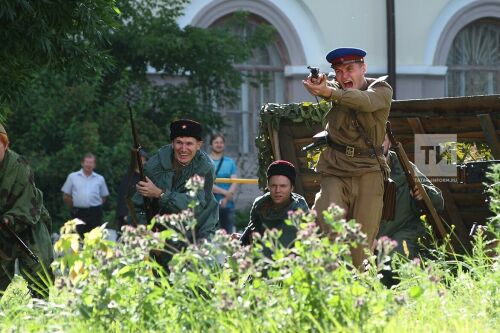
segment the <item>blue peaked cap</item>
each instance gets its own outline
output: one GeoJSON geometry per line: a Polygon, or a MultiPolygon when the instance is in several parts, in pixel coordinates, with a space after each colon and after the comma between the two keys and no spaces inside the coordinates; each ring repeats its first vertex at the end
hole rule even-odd
{"type": "Polygon", "coordinates": [[[366,56],[366,52],[363,49],[347,47],[340,47],[342,48],[337,48],[331,51],[327,54],[326,59],[332,66],[355,62],[364,62],[364,57],[366,56]]]}

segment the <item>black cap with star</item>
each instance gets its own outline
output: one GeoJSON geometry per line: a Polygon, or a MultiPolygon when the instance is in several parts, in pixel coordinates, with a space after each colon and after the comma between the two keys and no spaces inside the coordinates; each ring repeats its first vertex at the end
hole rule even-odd
{"type": "Polygon", "coordinates": [[[170,124],[170,139],[173,140],[178,137],[192,137],[200,141],[202,140],[202,128],[201,124],[195,121],[188,119],[181,119],[176,121],[175,121],[170,124]]]}

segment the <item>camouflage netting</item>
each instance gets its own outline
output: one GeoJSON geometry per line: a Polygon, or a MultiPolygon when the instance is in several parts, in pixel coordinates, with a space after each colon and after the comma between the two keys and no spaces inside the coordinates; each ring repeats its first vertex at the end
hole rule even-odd
{"type": "Polygon", "coordinates": [[[322,124],[324,117],[331,107],[331,103],[322,100],[318,103],[304,102],[300,103],[282,104],[270,103],[266,104],[260,109],[259,134],[256,138],[255,143],[258,150],[259,169],[258,170],[259,186],[263,189],[266,185],[266,168],[275,158],[272,149],[271,141],[269,130],[269,125],[278,132],[281,120],[290,120],[296,123],[302,123],[306,126],[311,127],[318,124],[322,124]]]}

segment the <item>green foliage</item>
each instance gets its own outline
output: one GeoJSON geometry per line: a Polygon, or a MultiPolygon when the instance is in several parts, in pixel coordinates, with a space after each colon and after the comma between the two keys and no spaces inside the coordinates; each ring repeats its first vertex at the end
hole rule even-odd
{"type": "Polygon", "coordinates": [[[249,206],[243,209],[236,210],[235,213],[235,226],[236,232],[241,232],[245,229],[249,222],[249,218],[251,209],[251,203],[249,206]]]}
{"type": "Polygon", "coordinates": [[[493,232],[498,233],[500,232],[500,164],[496,164],[491,168],[491,172],[487,174],[491,181],[488,185],[488,190],[490,201],[490,209],[493,214],[490,221],[490,229],[493,229],[493,232]]]}
{"type": "Polygon", "coordinates": [[[474,161],[485,160],[492,160],[493,158],[492,152],[486,143],[457,143],[457,163],[462,163],[474,161]]]}
{"type": "Polygon", "coordinates": [[[0,308],[8,308],[13,307],[18,304],[25,305],[29,304],[31,302],[31,298],[27,283],[20,275],[16,275],[6,290],[1,294],[2,296],[0,300],[0,308]]]}
{"type": "Polygon", "coordinates": [[[308,164],[308,168],[314,171],[319,160],[321,153],[328,147],[324,146],[322,147],[318,147],[310,150],[306,152],[306,157],[308,164]]]}
{"type": "MultiPolygon", "coordinates": [[[[324,118],[331,107],[331,103],[321,100],[317,105],[310,102],[283,104],[269,103],[263,106],[260,112],[259,129],[259,135],[255,138],[255,143],[259,153],[258,157],[259,161],[259,167],[258,171],[259,185],[263,189],[267,184],[266,172],[266,168],[275,158],[273,154],[269,129],[279,130],[279,125],[281,120],[287,119],[298,123],[302,123],[309,127],[318,124],[324,125],[324,118]]],[[[319,157],[320,150],[314,150],[312,156],[308,153],[308,161],[313,161],[310,163],[315,163],[319,157]]]]}
{"type": "MultiPolygon", "coordinates": [[[[386,269],[394,242],[386,238],[376,242],[377,254],[370,257],[365,271],[361,272],[351,266],[350,249],[365,240],[356,222],[341,220],[341,210],[331,206],[324,216],[337,235],[335,242],[321,236],[314,222],[315,216],[300,211],[290,214],[288,222],[299,229],[294,248],[283,248],[278,241],[279,231],[269,230],[256,240],[253,247],[244,247],[224,233],[217,233],[211,242],[189,241],[194,225],[193,204],[189,209],[179,214],[161,216],[156,222],[170,227],[161,233],[153,232],[148,227],[124,228],[122,238],[116,243],[103,240],[105,230],[98,228],[89,233],[81,245],[73,221],[67,223],[55,248],[59,255],[53,265],[56,281],[47,300],[32,300],[26,297],[25,287],[17,281],[0,302],[1,330],[42,331],[192,331],[295,332],[299,331],[382,332],[494,332],[499,326],[498,307],[498,253],[500,245],[488,243],[482,230],[475,235],[473,254],[452,261],[420,259],[410,261],[400,255],[392,259],[401,283],[389,290],[379,282],[379,270],[386,269]],[[166,273],[150,256],[165,251],[173,255],[166,273]],[[165,249],[158,246],[166,240],[169,245],[165,249]],[[265,257],[264,247],[273,255],[265,257]]],[[[194,179],[190,184],[192,192],[203,186],[202,181],[194,179]]],[[[499,180],[500,171],[497,167],[494,178],[499,180]]]]}
{"type": "MultiPolygon", "coordinates": [[[[78,61],[65,61],[65,72],[59,72],[46,68],[32,71],[30,84],[24,87],[23,97],[4,105],[1,113],[7,116],[7,129],[13,150],[28,157],[35,171],[37,184],[44,193],[44,200],[57,228],[68,218],[69,212],[62,202],[60,189],[68,173],[79,169],[81,157],[88,151],[97,155],[97,172],[104,176],[111,194],[106,207],[105,221],[114,224],[113,214],[119,182],[129,165],[132,140],[126,101],[132,106],[141,144],[150,154],[169,142],[168,126],[171,121],[180,118],[189,118],[202,122],[207,133],[222,127],[225,123],[216,112],[216,108],[235,102],[240,86],[241,74],[232,66],[249,58],[252,52],[270,41],[273,33],[267,24],[244,36],[237,34],[238,28],[246,25],[247,14],[240,13],[225,25],[209,30],[189,26],[183,29],[176,22],[187,1],[153,1],[117,0],[121,22],[112,24],[115,29],[95,30],[95,34],[110,42],[103,49],[115,65],[111,69],[97,64],[92,71],[82,71],[78,61]],[[145,71],[151,66],[162,74],[147,78],[145,71]],[[165,79],[173,79],[173,83],[166,84],[165,79]]],[[[100,7],[95,7],[96,13],[98,19],[100,7]]],[[[62,15],[60,11],[55,11],[54,16],[62,15]]],[[[85,33],[82,38],[91,39],[85,33]]]]}
{"type": "Polygon", "coordinates": [[[23,90],[30,85],[31,76],[42,67],[48,66],[58,70],[77,66],[81,72],[94,73],[96,69],[103,66],[107,67],[111,65],[110,59],[104,47],[106,43],[104,36],[118,24],[118,10],[115,5],[115,0],[60,0],[38,1],[11,0],[0,2],[0,38],[2,45],[0,52],[0,103],[23,96],[23,90]]]}
{"type": "Polygon", "coordinates": [[[461,164],[469,162],[476,161],[490,160],[494,159],[491,150],[486,143],[482,143],[454,142],[449,142],[444,144],[444,152],[443,157],[448,161],[453,161],[452,156],[452,151],[453,149],[456,153],[457,164],[461,164]]]}

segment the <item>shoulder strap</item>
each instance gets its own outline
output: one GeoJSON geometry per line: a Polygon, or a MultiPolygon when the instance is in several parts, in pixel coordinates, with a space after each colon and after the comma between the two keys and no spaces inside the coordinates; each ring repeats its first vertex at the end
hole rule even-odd
{"type": "Polygon", "coordinates": [[[219,172],[223,162],[224,158],[224,156],[222,156],[218,164],[217,168],[215,172],[215,176],[217,177],[218,172],[219,172]]]}
{"type": "Polygon", "coordinates": [[[351,109],[350,111],[353,118],[353,124],[357,130],[363,138],[367,145],[372,149],[375,156],[378,162],[383,176],[385,181],[388,177],[388,176],[384,170],[382,163],[377,153],[377,151],[373,143],[369,138],[366,133],[360,122],[358,121],[356,112],[355,111],[351,109]]]}
{"type": "Polygon", "coordinates": [[[380,82],[385,82],[388,77],[388,75],[384,75],[386,76],[382,76],[378,78],[369,85],[368,88],[370,88],[374,86],[376,84],[380,82]]]}

